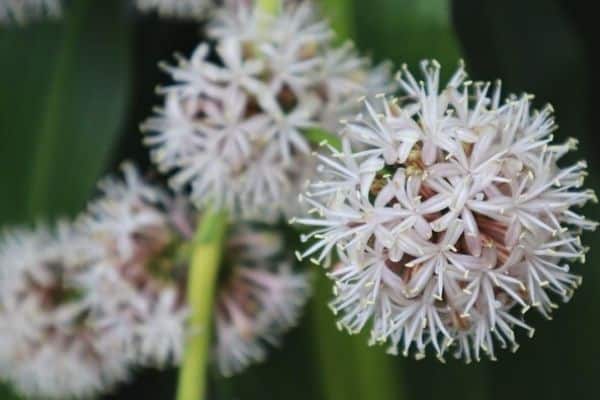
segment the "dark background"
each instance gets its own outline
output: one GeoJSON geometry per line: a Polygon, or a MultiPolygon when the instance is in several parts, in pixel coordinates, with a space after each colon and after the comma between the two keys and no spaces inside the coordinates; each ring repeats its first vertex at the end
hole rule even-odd
{"type": "MultiPolygon", "coordinates": [[[[172,60],[174,51],[189,54],[201,39],[201,28],[196,24],[162,20],[152,16],[140,17],[121,0],[72,0],[66,19],[57,23],[34,24],[25,28],[0,28],[0,225],[6,225],[77,213],[91,194],[98,175],[115,170],[122,159],[134,159],[144,168],[149,167],[138,126],[161,100],[153,93],[157,84],[168,82],[157,66],[158,60],[172,60]]],[[[364,339],[338,333],[324,304],[328,296],[327,284],[320,279],[314,300],[299,327],[286,336],[282,349],[273,351],[268,363],[250,368],[241,376],[228,380],[213,378],[213,399],[321,399],[332,400],[365,399],[536,399],[597,398],[597,379],[600,372],[600,234],[588,234],[584,241],[592,247],[586,264],[577,267],[585,283],[570,303],[561,307],[551,322],[529,315],[538,332],[532,340],[520,334],[521,349],[515,354],[499,350],[498,361],[467,365],[450,359],[445,366],[433,358],[422,361],[385,356],[380,348],[366,348],[364,339]]],[[[339,3],[352,3],[354,16],[351,31],[360,49],[378,60],[391,59],[397,66],[406,61],[414,67],[421,58],[437,58],[448,76],[463,57],[473,80],[501,78],[507,92],[535,94],[538,105],[553,103],[559,125],[557,141],[573,135],[582,142],[575,159],[586,159],[591,167],[587,186],[600,189],[600,161],[595,118],[600,114],[597,16],[592,1],[525,0],[356,0],[348,2],[329,0],[327,10],[334,20],[341,15],[339,3]]],[[[105,399],[173,399],[177,371],[140,371],[132,382],[121,387],[105,399]]],[[[589,207],[588,215],[600,219],[598,206],[589,207]]],[[[8,389],[0,388],[0,399],[10,399],[8,389]]]]}

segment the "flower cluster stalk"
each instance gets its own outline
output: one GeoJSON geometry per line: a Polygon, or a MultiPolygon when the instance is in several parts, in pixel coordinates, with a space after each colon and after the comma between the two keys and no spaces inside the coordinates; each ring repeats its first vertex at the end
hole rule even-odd
{"type": "Polygon", "coordinates": [[[281,7],[281,1],[283,0],[258,0],[257,3],[257,7],[264,13],[268,15],[274,15],[278,13],[280,11],[281,7]]]}
{"type": "Polygon", "coordinates": [[[190,333],[186,344],[186,348],[180,371],[177,400],[193,400],[204,399],[206,395],[206,368],[208,364],[208,353],[210,346],[211,315],[216,283],[222,252],[222,244],[225,237],[227,215],[221,211],[209,211],[203,215],[194,241],[189,272],[187,296],[191,314],[189,319],[190,333]]]}

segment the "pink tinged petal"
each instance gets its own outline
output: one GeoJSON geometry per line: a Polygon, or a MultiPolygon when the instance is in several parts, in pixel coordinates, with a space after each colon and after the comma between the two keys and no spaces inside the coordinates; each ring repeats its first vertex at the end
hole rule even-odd
{"type": "Polygon", "coordinates": [[[386,247],[390,247],[392,246],[394,242],[394,238],[391,232],[386,228],[381,225],[377,225],[374,230],[374,234],[378,241],[386,247]]]}
{"type": "Polygon", "coordinates": [[[360,190],[363,197],[367,197],[369,193],[372,184],[377,172],[383,168],[384,164],[383,160],[379,158],[372,158],[363,162],[360,166],[359,172],[360,176],[360,190]]]}
{"type": "Polygon", "coordinates": [[[410,282],[410,286],[408,294],[410,296],[414,296],[418,294],[432,278],[435,268],[437,264],[437,257],[427,261],[420,266],[418,271],[413,275],[410,282]]]}
{"type": "Polygon", "coordinates": [[[410,142],[404,142],[399,146],[397,151],[398,155],[397,156],[398,162],[402,163],[406,162],[406,161],[410,154],[414,146],[414,143],[410,142]]]}
{"type": "Polygon", "coordinates": [[[468,128],[459,127],[455,129],[456,138],[461,141],[470,143],[474,143],[478,141],[478,136],[472,129],[468,128]]]}
{"type": "Polygon", "coordinates": [[[458,217],[459,213],[454,211],[447,211],[444,215],[433,221],[430,224],[434,232],[441,232],[447,229],[450,224],[458,217]]]}
{"type": "Polygon", "coordinates": [[[437,157],[437,148],[432,139],[428,138],[428,139],[424,140],[423,146],[422,153],[423,160],[426,165],[430,165],[433,164],[437,157]]]}
{"type": "Polygon", "coordinates": [[[424,255],[423,245],[419,243],[410,236],[409,231],[408,233],[396,235],[395,240],[395,245],[399,247],[404,252],[416,257],[419,257],[424,255]]]}
{"type": "Polygon", "coordinates": [[[388,142],[392,139],[386,127],[382,122],[377,113],[368,101],[367,102],[366,100],[365,105],[370,116],[372,120],[376,125],[379,130],[378,131],[383,138],[388,142]]]}
{"type": "Polygon", "coordinates": [[[489,159],[490,152],[489,150],[493,142],[496,137],[496,129],[487,127],[480,135],[478,140],[473,147],[471,157],[472,164],[477,165],[482,162],[485,162],[488,157],[489,159]]]}
{"type": "Polygon", "coordinates": [[[401,292],[404,291],[405,287],[404,281],[394,272],[386,268],[382,272],[382,282],[386,285],[394,290],[401,292]]]}
{"type": "Polygon", "coordinates": [[[399,262],[402,258],[404,255],[404,253],[401,247],[394,244],[389,250],[389,256],[391,261],[395,262],[399,262]]]}
{"type": "Polygon", "coordinates": [[[474,217],[472,213],[469,209],[465,208],[462,213],[462,218],[465,225],[465,241],[468,249],[471,254],[477,257],[481,255],[481,251],[482,247],[481,240],[478,227],[474,217]]]}
{"type": "Polygon", "coordinates": [[[290,128],[292,129],[287,130],[286,135],[291,143],[297,149],[306,154],[310,153],[310,147],[305,137],[296,129],[290,128]]]}
{"type": "Polygon", "coordinates": [[[395,164],[397,160],[397,153],[395,149],[394,148],[390,146],[386,146],[383,151],[383,155],[384,159],[387,164],[395,164]]]}
{"type": "Polygon", "coordinates": [[[406,231],[414,226],[415,221],[415,217],[413,216],[409,216],[401,221],[400,223],[395,226],[394,227],[392,231],[394,235],[400,234],[406,231]]]}
{"type": "Polygon", "coordinates": [[[440,177],[447,177],[458,176],[463,175],[463,172],[456,164],[448,162],[443,163],[438,163],[430,167],[428,170],[431,176],[440,177]]]}
{"type": "MultiPolygon", "coordinates": [[[[384,186],[375,199],[374,204],[375,208],[384,207],[395,197],[395,189],[393,183],[389,183],[384,186]]],[[[367,194],[368,196],[368,191],[367,194]]]]}
{"type": "Polygon", "coordinates": [[[409,176],[408,181],[406,188],[406,192],[408,197],[413,199],[419,195],[420,187],[421,189],[422,180],[420,176],[416,176],[412,175],[414,176],[409,176]]]}
{"type": "Polygon", "coordinates": [[[463,179],[462,179],[456,187],[454,193],[454,198],[452,203],[449,208],[454,211],[460,212],[462,210],[470,195],[472,184],[472,178],[469,176],[467,176],[463,179]]]}
{"type": "Polygon", "coordinates": [[[519,218],[516,216],[512,218],[505,235],[505,239],[506,245],[510,248],[514,247],[519,241],[522,230],[522,226],[519,218]]]}
{"type": "Polygon", "coordinates": [[[432,231],[431,226],[427,220],[421,216],[417,216],[415,217],[416,219],[414,225],[415,230],[419,235],[425,239],[430,239],[432,236],[432,231]]]}
{"type": "Polygon", "coordinates": [[[453,246],[458,240],[463,233],[464,229],[464,223],[460,220],[455,220],[449,224],[447,231],[446,231],[442,240],[442,244],[448,246],[453,246]]]}
{"type": "Polygon", "coordinates": [[[449,207],[452,199],[449,195],[439,193],[433,196],[428,199],[420,205],[418,211],[423,215],[437,212],[449,207]]]}

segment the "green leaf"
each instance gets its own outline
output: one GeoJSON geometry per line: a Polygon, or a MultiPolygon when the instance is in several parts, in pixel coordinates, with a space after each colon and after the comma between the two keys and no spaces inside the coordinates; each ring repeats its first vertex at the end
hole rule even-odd
{"type": "Polygon", "coordinates": [[[316,285],[314,299],[311,305],[310,314],[313,321],[314,330],[312,339],[315,347],[315,364],[320,366],[321,374],[321,385],[323,389],[325,399],[330,400],[362,399],[395,400],[405,399],[405,384],[396,359],[392,356],[385,354],[384,347],[367,347],[368,335],[364,333],[359,335],[350,335],[345,331],[339,331],[336,327],[336,318],[327,305],[332,297],[332,282],[324,276],[324,272],[320,270],[316,285]]]}
{"type": "Polygon", "coordinates": [[[397,67],[402,63],[406,63],[414,70],[420,60],[425,59],[435,59],[443,65],[443,75],[450,76],[461,56],[458,41],[452,27],[450,12],[450,4],[448,0],[354,0],[357,35],[356,41],[360,49],[369,53],[377,60],[392,60],[397,67]]]}
{"type": "Polygon", "coordinates": [[[4,385],[0,384],[0,399],[5,400],[17,400],[20,398],[7,386],[9,385],[4,385]]]}
{"type": "MultiPolygon", "coordinates": [[[[0,133],[2,140],[0,147],[0,180],[3,191],[0,197],[0,228],[10,224],[31,222],[35,219],[46,219],[59,215],[76,213],[82,209],[106,163],[109,153],[124,119],[129,90],[130,56],[130,28],[120,0],[99,1],[81,0],[70,2],[64,18],[55,22],[38,23],[25,27],[0,27],[0,133]]],[[[8,388],[0,387],[0,398],[8,400],[12,398],[8,388]]]]}
{"type": "Polygon", "coordinates": [[[0,197],[0,221],[17,222],[75,212],[82,208],[103,168],[123,120],[129,91],[130,55],[130,30],[119,0],[99,2],[84,0],[71,3],[64,18],[54,23],[40,23],[25,28],[11,27],[0,31],[0,52],[3,56],[0,68],[0,131],[4,139],[0,151],[0,177],[4,187],[10,187],[10,194],[0,197]]]}

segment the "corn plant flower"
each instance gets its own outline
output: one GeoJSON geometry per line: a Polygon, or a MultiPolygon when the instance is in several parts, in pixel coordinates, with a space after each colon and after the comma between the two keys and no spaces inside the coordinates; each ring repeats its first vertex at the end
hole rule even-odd
{"type": "Polygon", "coordinates": [[[348,121],[342,132],[344,146],[328,157],[321,156],[321,173],[302,198],[317,216],[296,221],[315,228],[304,240],[316,239],[302,255],[320,263],[336,253],[340,260],[328,275],[333,279],[335,298],[330,305],[339,318],[339,324],[351,333],[360,332],[371,322],[371,344],[388,343],[390,352],[414,353],[420,359],[430,346],[441,360],[448,349],[467,361],[479,360],[482,352],[495,359],[495,346],[517,348],[515,326],[533,334],[534,329],[523,320],[526,312],[533,307],[548,319],[558,300],[567,302],[582,279],[570,271],[572,263],[585,260],[586,249],[580,241],[581,230],[596,229],[596,224],[574,210],[597,197],[591,190],[581,189],[586,172],[586,162],[559,167],[559,160],[578,143],[574,138],[562,143],[553,143],[554,122],[551,105],[535,111],[529,95],[511,96],[501,104],[500,84],[465,81],[466,74],[462,64],[444,88],[440,83],[440,66],[434,61],[422,61],[423,81],[418,81],[405,67],[399,74],[402,97],[381,97],[381,113],[367,100],[363,113],[348,121]]]}

